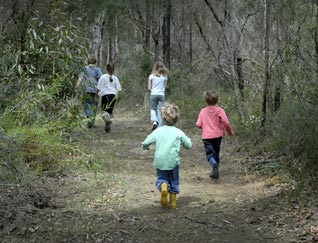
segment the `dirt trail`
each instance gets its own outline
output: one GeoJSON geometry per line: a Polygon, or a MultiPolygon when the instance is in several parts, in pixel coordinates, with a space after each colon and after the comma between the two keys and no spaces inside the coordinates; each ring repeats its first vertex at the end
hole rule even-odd
{"type": "MultiPolygon", "coordinates": [[[[259,217],[253,219],[253,211],[257,211],[259,201],[271,196],[261,180],[247,180],[248,176],[244,175],[242,163],[245,157],[237,149],[234,138],[225,137],[222,144],[221,153],[220,180],[209,179],[210,168],[205,158],[199,130],[195,128],[183,131],[192,139],[193,147],[190,151],[182,149],[180,172],[180,193],[177,197],[177,210],[162,209],[159,203],[159,193],[155,188],[154,183],[156,176],[152,163],[153,159],[153,148],[149,151],[141,151],[140,144],[151,131],[149,122],[129,113],[125,117],[117,115],[113,123],[111,133],[105,133],[103,121],[98,117],[96,124],[84,138],[77,138],[82,149],[95,156],[95,163],[94,168],[98,173],[74,170],[58,177],[51,177],[43,180],[43,186],[52,192],[54,207],[41,210],[38,224],[33,226],[34,230],[30,233],[23,236],[25,242],[139,242],[197,242],[201,243],[210,242],[242,242],[246,243],[263,242],[285,242],[274,234],[271,229],[258,222],[259,217]]],[[[22,238],[18,237],[12,241],[5,242],[17,242],[22,238]]]]}

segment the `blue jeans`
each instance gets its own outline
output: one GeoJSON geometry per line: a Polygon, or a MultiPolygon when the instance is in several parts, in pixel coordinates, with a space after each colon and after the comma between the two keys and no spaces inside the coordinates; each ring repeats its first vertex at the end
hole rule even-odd
{"type": "Polygon", "coordinates": [[[151,122],[152,124],[155,120],[158,124],[158,126],[160,126],[162,125],[162,121],[160,113],[160,110],[165,100],[165,96],[163,95],[150,95],[150,114],[151,122]]]}
{"type": "Polygon", "coordinates": [[[86,93],[85,96],[85,102],[84,106],[85,116],[90,119],[93,124],[94,124],[96,116],[98,104],[98,100],[95,97],[96,94],[94,93],[86,93]]]}
{"type": "Polygon", "coordinates": [[[213,157],[218,164],[220,163],[219,152],[220,154],[220,149],[222,138],[223,137],[217,137],[219,138],[207,139],[202,139],[202,140],[204,144],[207,160],[210,162],[210,158],[213,157]]]}
{"type": "Polygon", "coordinates": [[[157,169],[157,179],[155,183],[157,189],[161,192],[161,188],[160,187],[162,183],[167,183],[168,187],[168,192],[175,193],[173,194],[178,194],[179,192],[179,165],[177,165],[174,169],[170,170],[161,170],[157,169]]]}

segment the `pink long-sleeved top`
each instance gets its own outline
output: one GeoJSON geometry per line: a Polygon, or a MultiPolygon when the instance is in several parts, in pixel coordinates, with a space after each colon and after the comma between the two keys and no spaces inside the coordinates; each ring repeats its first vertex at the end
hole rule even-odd
{"type": "Polygon", "coordinates": [[[227,117],[225,111],[221,108],[217,106],[206,106],[200,111],[196,124],[198,128],[202,129],[202,139],[211,139],[219,137],[222,137],[224,134],[224,130],[226,130],[229,136],[233,136],[234,134],[227,117]]]}

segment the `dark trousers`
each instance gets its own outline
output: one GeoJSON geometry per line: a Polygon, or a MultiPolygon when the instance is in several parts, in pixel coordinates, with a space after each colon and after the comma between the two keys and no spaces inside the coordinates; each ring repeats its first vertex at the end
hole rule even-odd
{"type": "Polygon", "coordinates": [[[212,156],[218,164],[220,163],[219,152],[220,154],[220,149],[222,138],[223,137],[217,137],[219,138],[207,139],[202,139],[202,140],[204,144],[207,159],[209,162],[209,160],[212,156]]]}
{"type": "Polygon", "coordinates": [[[102,96],[101,104],[102,110],[108,112],[110,114],[114,113],[113,112],[113,110],[116,100],[116,95],[112,94],[110,94],[102,96]]]}

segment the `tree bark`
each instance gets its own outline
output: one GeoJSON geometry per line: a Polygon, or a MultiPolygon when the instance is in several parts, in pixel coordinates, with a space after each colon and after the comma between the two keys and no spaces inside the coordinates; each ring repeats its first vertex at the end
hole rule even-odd
{"type": "Polygon", "coordinates": [[[118,51],[118,41],[117,22],[117,17],[112,15],[110,15],[108,19],[108,30],[109,28],[108,35],[109,33],[108,40],[108,46],[107,51],[108,49],[107,59],[107,63],[116,63],[116,59],[118,51]]]}
{"type": "Polygon", "coordinates": [[[315,49],[316,63],[316,75],[318,75],[318,0],[316,0],[315,3],[316,7],[315,5],[316,13],[316,24],[314,32],[315,49]]]}
{"type": "Polygon", "coordinates": [[[169,68],[170,68],[170,38],[171,26],[170,21],[171,23],[171,0],[165,0],[165,11],[163,23],[163,29],[162,33],[163,41],[163,61],[165,65],[169,68]]]}
{"type": "Polygon", "coordinates": [[[243,63],[243,59],[240,57],[236,57],[236,70],[238,78],[239,84],[239,89],[241,93],[242,97],[243,97],[244,82],[243,71],[243,66],[242,68],[243,63]]]}
{"type": "Polygon", "coordinates": [[[149,54],[150,52],[150,42],[151,28],[150,23],[151,25],[151,18],[150,9],[150,5],[149,1],[146,1],[146,21],[145,25],[146,25],[144,41],[144,49],[146,54],[149,54]]]}
{"type": "Polygon", "coordinates": [[[94,22],[92,28],[92,40],[90,48],[90,55],[94,56],[97,60],[97,64],[101,66],[103,54],[102,51],[102,45],[103,29],[104,21],[105,11],[102,11],[95,17],[94,22]]]}
{"type": "Polygon", "coordinates": [[[193,24],[191,20],[189,28],[189,59],[190,69],[191,73],[193,69],[192,65],[193,61],[193,46],[192,48],[193,42],[193,24]]]}
{"type": "Polygon", "coordinates": [[[267,102],[269,89],[270,77],[269,56],[269,34],[270,14],[270,7],[269,0],[265,0],[264,5],[264,28],[265,32],[264,41],[264,81],[263,90],[262,111],[262,121],[260,125],[265,126],[266,122],[267,110],[267,102]]]}

